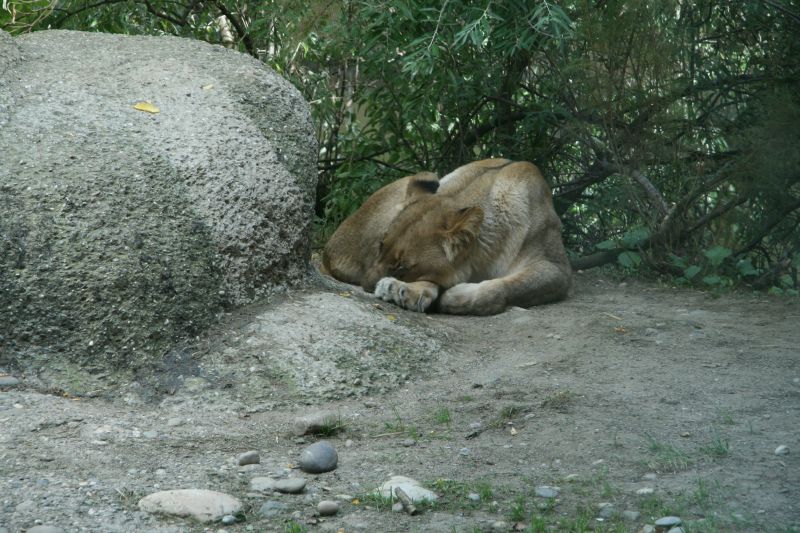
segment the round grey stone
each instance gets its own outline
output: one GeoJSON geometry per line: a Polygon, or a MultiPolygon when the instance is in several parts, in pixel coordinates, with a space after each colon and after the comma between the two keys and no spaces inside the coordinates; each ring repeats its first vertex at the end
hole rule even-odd
{"type": "Polygon", "coordinates": [[[19,380],[13,376],[7,375],[3,375],[5,376],[0,376],[0,388],[11,388],[15,387],[19,385],[19,380]]]}
{"type": "Polygon", "coordinates": [[[261,506],[259,510],[259,514],[264,517],[269,518],[274,517],[282,513],[287,510],[287,506],[284,503],[272,500],[268,500],[261,506]]]}
{"type": "Polygon", "coordinates": [[[597,505],[599,508],[598,517],[605,519],[608,519],[614,516],[616,511],[612,503],[601,503],[597,505]]]}
{"type": "Polygon", "coordinates": [[[224,525],[233,525],[236,521],[236,520],[235,516],[231,515],[226,515],[222,517],[221,522],[224,525]]]}
{"type": "Polygon", "coordinates": [[[317,508],[318,511],[321,516],[327,516],[334,515],[338,512],[339,508],[339,504],[335,501],[329,500],[323,500],[318,503],[317,508]]]}
{"type": "Polygon", "coordinates": [[[260,463],[260,456],[258,451],[250,451],[242,453],[238,456],[237,460],[239,466],[241,466],[260,463]]]}
{"type": "Polygon", "coordinates": [[[673,516],[667,516],[659,519],[655,521],[655,526],[658,528],[669,528],[681,525],[682,521],[679,517],[673,516]]]}
{"type": "Polygon", "coordinates": [[[299,465],[300,469],[309,473],[322,473],[331,471],[337,468],[338,460],[338,454],[334,447],[327,441],[319,441],[307,447],[301,454],[299,465]]]}
{"type": "Polygon", "coordinates": [[[411,447],[415,445],[416,443],[417,442],[413,439],[409,438],[408,439],[404,439],[400,444],[405,447],[411,447]]]}
{"type": "Polygon", "coordinates": [[[481,498],[479,494],[475,493],[469,493],[467,496],[468,499],[474,502],[480,502],[481,500],[481,498]]]}

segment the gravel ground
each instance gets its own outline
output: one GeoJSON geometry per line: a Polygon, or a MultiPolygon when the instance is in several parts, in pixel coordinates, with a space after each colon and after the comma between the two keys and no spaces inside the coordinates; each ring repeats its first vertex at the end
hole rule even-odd
{"type": "MultiPolygon", "coordinates": [[[[125,382],[109,381],[91,395],[78,397],[55,390],[35,374],[0,377],[0,533],[15,532],[46,524],[66,532],[301,531],[648,531],[661,517],[679,516],[684,531],[800,531],[800,350],[800,301],[756,293],[716,295],[580,273],[574,297],[562,303],[482,318],[414,314],[379,302],[351,287],[330,283],[225,317],[218,329],[154,373],[125,382]],[[210,523],[139,510],[140,498],[169,489],[206,489],[229,494],[241,502],[240,511],[210,523]],[[374,491],[393,475],[410,477],[439,496],[434,503],[416,502],[414,515],[374,491]],[[298,468],[304,449],[323,438],[338,452],[338,468],[318,475],[298,468]],[[303,491],[293,494],[251,485],[253,478],[305,479],[303,491]],[[320,412],[331,414],[317,435],[297,435],[301,420],[320,412]],[[260,462],[239,466],[239,455],[257,450],[260,462]]],[[[279,486],[302,486],[299,479],[279,486]]]]}

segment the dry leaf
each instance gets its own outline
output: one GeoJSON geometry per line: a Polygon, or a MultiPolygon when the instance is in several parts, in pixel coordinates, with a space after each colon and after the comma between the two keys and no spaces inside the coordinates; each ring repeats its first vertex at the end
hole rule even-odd
{"type": "Polygon", "coordinates": [[[341,291],[343,292],[339,292],[339,296],[343,297],[348,298],[350,297],[352,293],[348,291],[341,291]]]}
{"type": "Polygon", "coordinates": [[[201,86],[201,89],[205,91],[208,91],[214,88],[214,85],[212,84],[208,84],[201,86]]]}
{"type": "Polygon", "coordinates": [[[397,320],[397,316],[393,314],[389,314],[385,317],[390,321],[395,321],[397,320]]]}
{"type": "Polygon", "coordinates": [[[511,427],[510,432],[512,436],[515,435],[517,435],[518,431],[513,427],[511,427]]]}
{"type": "Polygon", "coordinates": [[[151,103],[149,102],[137,102],[133,107],[138,110],[153,114],[159,113],[160,109],[151,103]]]}

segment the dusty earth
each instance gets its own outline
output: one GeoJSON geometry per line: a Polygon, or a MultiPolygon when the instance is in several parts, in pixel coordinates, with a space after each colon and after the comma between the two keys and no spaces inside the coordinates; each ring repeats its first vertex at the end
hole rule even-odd
{"type": "Polygon", "coordinates": [[[329,282],[226,317],[216,332],[166,361],[157,373],[124,380],[98,377],[99,389],[83,396],[47,391],[45,370],[39,375],[16,375],[22,383],[0,391],[0,532],[19,532],[38,524],[58,525],[65,531],[345,531],[638,531],[665,515],[679,515],[686,531],[800,531],[800,301],[756,293],[716,295],[594,274],[579,274],[574,297],[565,302],[483,318],[414,314],[378,302],[356,289],[329,282]],[[204,524],[141,512],[136,503],[147,494],[171,488],[207,488],[229,493],[245,503],[234,525],[204,524]],[[294,418],[319,410],[334,411],[341,427],[327,438],[339,452],[336,472],[312,476],[293,468],[303,448],[320,437],[297,438],[291,431],[294,418]],[[415,516],[390,510],[391,503],[371,495],[373,489],[393,474],[415,477],[441,497],[415,516]],[[249,479],[265,475],[303,477],[309,480],[304,495],[252,494],[249,479]],[[316,517],[317,501],[337,500],[341,507],[335,517],[316,517]],[[259,450],[262,463],[239,468],[234,458],[247,450],[259,450]],[[273,517],[265,517],[260,510],[267,500],[284,504],[273,517]],[[557,498],[536,496],[537,487],[557,487],[557,498]],[[788,454],[775,454],[777,447],[788,446],[788,454]]]}

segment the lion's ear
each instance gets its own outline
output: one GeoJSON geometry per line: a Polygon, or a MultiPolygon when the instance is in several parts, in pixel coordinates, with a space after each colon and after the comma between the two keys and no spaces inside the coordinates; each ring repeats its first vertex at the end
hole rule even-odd
{"type": "Polygon", "coordinates": [[[411,200],[423,195],[436,193],[439,186],[438,176],[436,174],[429,172],[422,172],[411,177],[406,188],[406,200],[411,200]]]}
{"type": "Polygon", "coordinates": [[[474,206],[451,211],[447,214],[445,220],[443,248],[445,254],[449,261],[453,261],[460,254],[474,244],[477,239],[484,216],[484,212],[482,208],[478,206],[474,206]]]}

